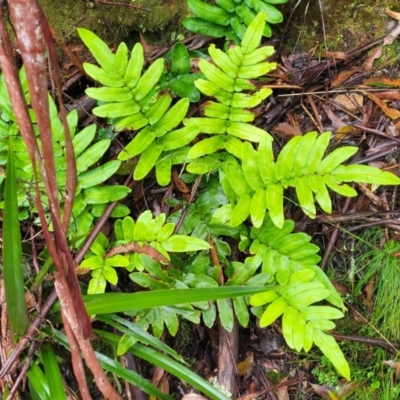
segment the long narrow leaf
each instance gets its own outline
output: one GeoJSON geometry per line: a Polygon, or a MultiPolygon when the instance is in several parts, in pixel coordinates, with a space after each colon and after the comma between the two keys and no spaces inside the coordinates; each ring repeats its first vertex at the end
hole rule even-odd
{"type": "MultiPolygon", "coordinates": [[[[172,399],[171,397],[162,393],[151,383],[134,372],[123,367],[115,361],[98,352],[95,352],[96,356],[100,362],[101,366],[106,370],[115,374],[119,377],[129,382],[134,385],[139,387],[146,393],[157,397],[163,400],[168,400],[172,399]]],[[[42,332],[43,332],[68,350],[70,350],[68,341],[66,335],[59,331],[46,326],[42,328],[42,332]]],[[[46,380],[42,378],[43,384],[47,390],[48,389],[46,380]]],[[[37,374],[31,377],[37,379],[33,382],[37,385],[38,381],[37,374]]],[[[56,397],[52,396],[53,400],[61,399],[64,397],[56,397]]],[[[36,366],[35,371],[40,373],[42,371],[36,366]]],[[[40,398],[44,400],[48,399],[44,397],[40,398]]],[[[120,337],[114,335],[118,338],[120,337]]]]}
{"type": "Polygon", "coordinates": [[[43,347],[41,351],[45,373],[48,383],[51,397],[54,399],[61,400],[66,399],[61,373],[59,368],[59,364],[56,358],[55,352],[51,344],[47,342],[43,347]]]}
{"type": "Polygon", "coordinates": [[[119,363],[100,353],[95,352],[96,356],[100,362],[101,366],[106,370],[113,373],[119,377],[136,386],[140,388],[144,392],[151,396],[155,397],[162,400],[172,400],[174,398],[161,392],[158,388],[135,372],[126,368],[122,367],[119,363]]]}
{"type": "Polygon", "coordinates": [[[19,335],[23,334],[27,325],[26,310],[24,294],[24,282],[22,256],[21,238],[18,211],[18,204],[16,182],[16,175],[14,163],[13,139],[10,136],[9,143],[9,149],[6,175],[3,232],[3,272],[5,287],[7,309],[11,330],[19,335]]]}
{"type": "MultiPolygon", "coordinates": [[[[228,400],[229,398],[219,391],[213,386],[188,368],[153,349],[138,343],[131,347],[128,351],[136,356],[162,368],[177,377],[183,380],[214,400],[228,400]]],[[[120,339],[119,336],[108,332],[96,330],[96,333],[105,341],[115,346],[117,345],[120,339]]]]}
{"type": "Polygon", "coordinates": [[[226,298],[245,296],[261,292],[266,290],[265,286],[263,287],[238,287],[233,286],[229,287],[205,288],[162,290],[156,290],[149,292],[127,293],[104,293],[100,295],[90,295],[84,296],[87,311],[89,315],[104,314],[134,310],[146,309],[155,307],[164,306],[202,301],[208,301],[226,298]]]}

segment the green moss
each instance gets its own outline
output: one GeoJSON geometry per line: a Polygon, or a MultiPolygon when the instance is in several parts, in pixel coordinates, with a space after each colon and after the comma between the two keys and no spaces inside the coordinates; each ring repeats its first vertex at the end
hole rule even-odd
{"type": "Polygon", "coordinates": [[[74,27],[83,27],[93,31],[105,41],[110,42],[122,40],[126,41],[129,36],[136,32],[142,32],[146,34],[150,34],[153,42],[159,44],[165,44],[170,42],[177,31],[182,30],[181,22],[188,12],[186,0],[136,0],[131,3],[151,10],[149,11],[113,5],[100,5],[96,8],[94,2],[86,2],[86,11],[84,15],[84,3],[73,0],[64,0],[61,5],[53,0],[39,0],[48,19],[61,38],[66,38],[70,41],[79,41],[74,27]]]}

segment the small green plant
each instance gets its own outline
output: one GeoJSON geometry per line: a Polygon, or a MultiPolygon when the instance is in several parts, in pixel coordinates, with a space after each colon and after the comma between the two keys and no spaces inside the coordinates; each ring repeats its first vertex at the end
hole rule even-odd
{"type": "MultiPolygon", "coordinates": [[[[200,93],[194,84],[196,80],[204,75],[196,73],[191,73],[191,54],[183,43],[177,42],[174,46],[171,52],[167,53],[164,57],[166,60],[170,59],[170,68],[162,76],[160,82],[160,86],[162,90],[169,89],[174,94],[182,98],[188,98],[190,102],[198,102],[200,99],[200,93]]],[[[204,56],[201,52],[196,52],[197,56],[204,56]]]]}
{"type": "Polygon", "coordinates": [[[195,18],[188,18],[183,21],[183,25],[188,29],[194,32],[219,38],[224,37],[237,43],[244,37],[247,28],[261,11],[265,14],[264,19],[266,22],[262,32],[263,36],[268,37],[272,36],[272,30],[270,24],[276,24],[282,22],[283,18],[281,12],[276,9],[275,4],[283,4],[289,0],[215,0],[215,4],[210,4],[201,0],[188,0],[189,8],[198,16],[195,18]]]}
{"type": "MultiPolygon", "coordinates": [[[[183,287],[215,289],[219,287],[265,285],[265,291],[250,298],[238,297],[232,300],[217,300],[216,304],[186,304],[187,317],[202,317],[207,326],[212,326],[218,313],[222,325],[228,330],[232,328],[234,313],[242,326],[248,326],[250,308],[260,319],[261,326],[267,326],[282,316],[283,333],[288,345],[297,351],[309,351],[313,344],[317,345],[344,378],[350,379],[349,367],[339,346],[328,332],[335,327],[333,320],[343,317],[343,302],[330,281],[318,265],[317,248],[306,234],[292,233],[295,223],[285,220],[283,210],[284,188],[295,188],[300,207],[312,219],[316,213],[315,201],[326,212],[330,213],[332,208],[329,189],[346,196],[355,196],[357,192],[344,182],[359,182],[394,185],[400,183],[400,179],[393,175],[371,167],[357,165],[343,166],[343,162],[355,153],[355,147],[342,147],[324,157],[330,141],[329,132],[319,135],[314,132],[291,139],[275,159],[272,146],[272,137],[265,131],[251,124],[256,115],[251,110],[272,93],[269,88],[259,88],[253,81],[275,68],[276,64],[265,61],[275,50],[271,47],[260,47],[261,38],[265,32],[265,13],[259,13],[240,36],[240,44],[232,46],[225,52],[211,45],[208,51],[214,63],[201,59],[198,66],[206,79],[198,78],[194,85],[206,96],[213,98],[202,104],[202,117],[184,119],[190,100],[182,98],[170,108],[173,99],[166,93],[161,93],[157,86],[162,72],[162,62],[152,64],[142,77],[143,53],[140,44],[136,45],[129,60],[124,49],[122,65],[117,56],[123,51],[118,49],[115,56],[107,56],[107,62],[112,59],[115,83],[102,81],[104,71],[97,77],[106,87],[86,90],[88,94],[99,100],[111,102],[95,108],[97,115],[108,117],[118,130],[130,128],[136,131],[134,138],[118,156],[122,161],[139,155],[139,162],[134,171],[135,179],[143,179],[154,165],[159,184],[169,183],[172,162],[164,157],[168,151],[180,157],[177,163],[189,162],[186,170],[193,174],[206,174],[219,168],[218,194],[221,188],[226,196],[208,200],[203,194],[188,209],[183,228],[186,234],[214,243],[217,260],[203,251],[195,256],[170,257],[166,248],[147,232],[145,236],[125,236],[120,227],[133,220],[118,221],[115,226],[117,240],[123,240],[128,257],[105,257],[108,242],[90,249],[94,253],[81,265],[93,268],[92,282],[102,282],[99,286],[93,283],[90,290],[104,291],[106,281],[117,282],[114,266],[123,266],[131,272],[130,277],[136,283],[152,290],[183,287]],[[251,253],[243,262],[229,262],[223,235],[241,239],[239,249],[251,253]],[[128,95],[122,100],[139,104],[133,116],[127,116],[128,112],[114,114],[114,110],[126,108],[119,97],[105,98],[102,93],[113,93],[113,85],[128,95]],[[250,232],[244,223],[249,215],[253,226],[250,232]],[[207,135],[192,145],[188,146],[200,133],[207,135]],[[126,78],[134,68],[133,84],[126,78]],[[318,304],[322,301],[328,301],[335,307],[318,304]],[[166,261],[172,264],[165,270],[161,265],[166,261]],[[185,127],[172,132],[182,121],[185,127]],[[146,102],[140,91],[145,87],[146,102]],[[152,254],[146,246],[154,249],[152,254]],[[259,144],[254,150],[253,143],[259,144]]],[[[151,325],[159,336],[165,324],[173,335],[177,329],[177,313],[184,315],[184,310],[159,309],[133,314],[144,329],[151,325]]],[[[97,50],[105,44],[92,34],[81,31],[88,47],[92,50],[101,65],[109,49],[97,50]]],[[[188,55],[180,45],[176,47],[175,72],[188,72],[188,55]]],[[[147,212],[140,216],[135,226],[160,227],[165,222],[147,212]]],[[[92,66],[86,70],[96,78],[97,69],[92,66]]],[[[181,251],[189,251],[185,241],[181,251]]],[[[176,222],[179,214],[170,216],[176,222]]]]}
{"type": "Polygon", "coordinates": [[[312,370],[312,374],[316,377],[320,385],[327,385],[333,387],[339,384],[339,379],[335,370],[334,369],[332,364],[326,356],[321,357],[320,365],[312,370]]]}
{"type": "MultiPolygon", "coordinates": [[[[165,223],[166,215],[161,213],[154,219],[150,211],[146,211],[139,216],[136,222],[130,217],[126,217],[122,220],[117,220],[114,226],[116,242],[112,244],[111,249],[107,252],[109,245],[108,239],[104,235],[100,235],[92,245],[86,259],[82,262],[81,267],[93,270],[88,292],[89,294],[104,293],[106,281],[116,285],[118,282],[118,275],[113,267],[124,267],[131,271],[136,268],[143,270],[143,258],[138,257],[139,253],[146,254],[164,263],[168,264],[170,260],[169,252],[187,252],[208,249],[209,243],[195,237],[174,234],[175,223],[165,223]],[[121,256],[125,253],[131,253],[131,259],[121,256]]],[[[153,269],[152,274],[166,280],[166,274],[159,268],[157,274],[153,269]]],[[[141,275],[143,279],[148,278],[147,283],[152,282],[148,275],[141,275]]],[[[142,284],[146,283],[142,280],[142,284]]]]}

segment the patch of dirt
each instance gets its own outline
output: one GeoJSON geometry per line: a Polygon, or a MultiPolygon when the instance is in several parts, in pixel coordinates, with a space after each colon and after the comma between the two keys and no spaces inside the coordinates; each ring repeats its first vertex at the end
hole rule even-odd
{"type": "Polygon", "coordinates": [[[285,43],[284,48],[286,55],[296,51],[325,50],[325,45],[329,51],[339,50],[346,51],[360,46],[383,36],[393,27],[393,21],[385,14],[385,10],[391,8],[393,1],[387,0],[300,0],[299,7],[292,12],[297,1],[293,0],[283,7],[285,17],[281,28],[283,33],[285,25],[289,24],[284,39],[285,43]],[[289,22],[289,16],[293,13],[292,17],[289,22]]]}

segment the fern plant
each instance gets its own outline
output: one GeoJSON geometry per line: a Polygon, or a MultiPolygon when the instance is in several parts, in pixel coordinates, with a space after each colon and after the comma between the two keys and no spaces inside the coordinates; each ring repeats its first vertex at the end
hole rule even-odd
{"type": "Polygon", "coordinates": [[[333,337],[326,332],[333,329],[335,325],[332,320],[344,317],[342,312],[335,307],[314,305],[312,304],[328,299],[331,295],[331,291],[326,288],[324,284],[313,280],[316,274],[311,270],[305,269],[292,273],[288,283],[251,297],[250,304],[257,307],[270,303],[259,317],[261,328],[269,325],[282,315],[282,331],[286,342],[289,347],[299,352],[303,349],[308,352],[314,343],[329,359],[341,375],[350,381],[350,370],[347,362],[340,348],[333,337]]]}
{"type": "MultiPolygon", "coordinates": [[[[206,96],[213,97],[218,101],[207,101],[201,106],[205,117],[191,118],[183,122],[188,126],[194,124],[199,126],[200,132],[212,136],[201,140],[192,146],[187,157],[194,159],[215,153],[220,149],[224,149],[236,157],[241,158],[243,140],[258,143],[263,137],[270,137],[267,132],[251,124],[255,117],[255,113],[250,110],[258,105],[273,92],[268,88],[262,88],[258,90],[255,84],[251,80],[259,77],[276,68],[276,63],[263,61],[275,51],[271,46],[259,47],[262,35],[265,14],[260,13],[250,25],[239,46],[234,46],[225,52],[217,48],[212,43],[209,48],[209,53],[215,65],[206,60],[200,60],[199,67],[208,80],[198,79],[194,84],[206,96]]],[[[201,160],[194,160],[188,167],[189,171],[195,173],[206,173],[215,168],[216,157],[207,157],[201,160]]]]}
{"type": "Polygon", "coordinates": [[[155,165],[157,181],[161,185],[167,185],[170,181],[172,164],[176,163],[175,155],[178,151],[178,163],[182,156],[179,151],[192,141],[198,135],[199,129],[195,124],[175,129],[183,120],[188,110],[189,102],[188,98],[183,98],[171,107],[172,97],[169,93],[162,93],[159,86],[159,82],[164,70],[164,60],[160,58],[150,65],[146,72],[142,74],[144,63],[144,52],[141,43],[136,43],[129,58],[126,43],[120,44],[114,55],[105,43],[93,33],[81,28],[77,31],[101,67],[90,64],[84,63],[85,72],[104,86],[97,88],[88,88],[85,93],[102,103],[92,111],[97,116],[110,119],[115,125],[115,129],[119,131],[130,129],[137,131],[133,140],[129,142],[119,155],[118,159],[124,161],[140,155],[139,161],[134,172],[134,179],[139,180],[144,178],[155,165]]]}
{"type": "Polygon", "coordinates": [[[256,265],[261,265],[261,271],[269,276],[268,282],[273,282],[278,286],[264,292],[251,297],[250,304],[255,307],[251,310],[260,318],[260,326],[264,327],[271,324],[282,315],[282,331],[288,346],[298,352],[304,349],[307,353],[314,343],[332,362],[339,372],[346,378],[350,380],[350,372],[349,367],[340,348],[334,339],[327,331],[332,330],[336,325],[331,321],[343,317],[344,304],[341,298],[325,273],[316,265],[320,259],[317,246],[310,243],[311,238],[303,233],[292,233],[294,222],[287,219],[282,228],[276,227],[267,214],[265,223],[259,228],[252,228],[249,239],[242,241],[241,249],[246,249],[249,245],[249,252],[255,255],[250,257],[256,265]],[[324,300],[336,306],[314,305],[324,300]]]}
{"type": "MultiPolygon", "coordinates": [[[[91,227],[93,219],[98,216],[110,202],[121,200],[130,192],[130,188],[120,185],[103,185],[120,167],[121,161],[114,160],[98,165],[100,160],[109,148],[111,143],[109,139],[95,141],[96,131],[96,125],[90,125],[76,133],[78,121],[77,113],[74,109],[67,116],[67,120],[71,134],[77,163],[78,183],[73,210],[73,220],[69,232],[70,238],[82,237],[74,244],[78,246],[91,227]]],[[[9,97],[5,95],[1,97],[0,138],[0,164],[5,166],[8,152],[8,137],[12,136],[14,140],[14,157],[16,165],[16,176],[18,184],[18,202],[20,219],[37,216],[36,199],[32,198],[33,182],[33,171],[25,144],[19,134],[16,119],[11,108],[9,97]]],[[[66,173],[65,145],[62,124],[58,116],[58,112],[53,100],[49,97],[50,116],[56,167],[56,176],[59,189],[59,196],[61,203],[65,197],[66,173]]],[[[120,203],[112,213],[112,217],[122,217],[128,215],[130,210],[120,203]]],[[[46,209],[48,202],[44,190],[44,183],[39,181],[42,201],[46,209]]],[[[4,94],[5,88],[3,75],[0,81],[0,93],[4,94]]],[[[22,82],[26,82],[25,70],[21,68],[20,75],[22,82]]],[[[24,95],[28,98],[28,85],[23,84],[24,95]]],[[[34,222],[39,224],[38,217],[34,222]]],[[[0,207],[4,207],[1,202],[0,207]]]]}
{"type": "Polygon", "coordinates": [[[197,16],[197,18],[187,18],[183,21],[183,25],[188,29],[196,33],[220,38],[225,37],[238,43],[244,36],[247,28],[260,12],[265,13],[264,18],[266,22],[262,32],[264,37],[269,37],[273,34],[270,24],[276,24],[282,22],[283,18],[281,12],[273,5],[286,3],[289,0],[215,0],[215,4],[210,4],[201,0],[188,0],[189,7],[197,16]]]}
{"type": "Polygon", "coordinates": [[[154,218],[149,210],[142,213],[138,218],[136,222],[130,217],[126,217],[122,220],[117,220],[114,227],[116,240],[109,251],[105,250],[109,247],[108,239],[103,235],[98,236],[96,240],[92,245],[85,259],[81,264],[81,268],[88,268],[93,270],[88,292],[90,294],[99,293],[103,293],[107,281],[115,285],[118,281],[118,277],[114,267],[124,267],[131,271],[136,268],[143,271],[143,263],[139,256],[140,252],[164,263],[168,264],[170,260],[169,252],[183,252],[203,250],[209,248],[209,244],[201,239],[184,235],[174,234],[175,223],[165,223],[166,219],[166,214],[160,214],[154,218]],[[128,259],[121,255],[127,253],[131,255],[128,259]]]}
{"type": "Polygon", "coordinates": [[[258,228],[262,224],[267,209],[274,224],[281,228],[284,224],[283,204],[284,196],[284,190],[289,187],[294,187],[296,192],[299,204],[305,214],[311,218],[315,218],[316,212],[315,201],[319,204],[322,210],[328,213],[332,212],[332,204],[328,188],[344,196],[350,197],[358,195],[356,191],[344,182],[359,182],[384,185],[398,185],[400,181],[398,177],[391,173],[382,171],[376,168],[362,165],[342,165],[343,162],[355,154],[358,148],[349,146],[338,148],[324,158],[330,139],[330,132],[326,132],[318,136],[317,132],[311,132],[303,136],[298,136],[290,140],[282,150],[275,161],[271,140],[267,137],[261,140],[257,151],[248,143],[243,143],[241,164],[235,159],[231,157],[222,164],[221,182],[227,195],[231,202],[230,206],[224,206],[232,227],[242,223],[250,214],[254,226],[258,228]]]}
{"type": "MultiPolygon", "coordinates": [[[[339,347],[329,332],[336,325],[332,321],[343,316],[343,302],[328,278],[318,266],[318,249],[307,234],[293,233],[294,221],[285,221],[283,210],[284,189],[294,187],[300,206],[308,217],[316,217],[316,201],[324,212],[331,212],[332,207],[328,188],[346,197],[357,194],[346,182],[359,182],[394,185],[400,183],[400,179],[389,173],[365,166],[342,164],[355,153],[356,147],[343,147],[324,157],[330,138],[329,132],[319,135],[314,132],[292,139],[275,159],[272,146],[272,137],[265,131],[252,125],[256,114],[252,110],[271,94],[270,88],[259,88],[254,81],[274,68],[277,64],[264,61],[274,52],[272,47],[259,47],[265,28],[266,15],[260,12],[239,36],[242,41],[225,52],[211,45],[209,51],[212,61],[200,60],[199,67],[205,78],[196,79],[195,85],[203,95],[214,98],[202,104],[202,117],[185,119],[189,104],[187,97],[172,105],[172,96],[159,88],[164,61],[157,61],[143,74],[143,49],[137,44],[129,58],[123,46],[114,56],[100,39],[84,32],[87,44],[102,68],[85,65],[86,71],[106,87],[87,90],[88,94],[102,102],[95,110],[96,115],[109,118],[117,130],[132,129],[137,131],[133,139],[118,156],[121,161],[138,156],[139,161],[134,173],[135,179],[143,179],[154,165],[159,184],[169,183],[171,165],[190,161],[186,169],[193,174],[208,173],[219,167],[219,187],[211,194],[214,201],[208,202],[205,193],[189,206],[182,230],[187,235],[179,235],[172,246],[174,223],[166,222],[164,214],[154,218],[148,210],[135,222],[129,217],[115,223],[116,242],[110,246],[108,241],[99,236],[81,266],[93,269],[89,292],[103,293],[107,281],[114,284],[119,280],[114,267],[126,267],[133,282],[151,290],[182,288],[207,288],[216,290],[221,286],[265,286],[265,291],[252,297],[238,297],[210,302],[186,303],[178,307],[158,308],[130,312],[137,324],[146,329],[150,326],[159,337],[165,325],[172,335],[178,330],[178,314],[197,322],[201,314],[206,326],[212,326],[218,316],[223,326],[228,330],[232,328],[235,314],[242,327],[250,323],[249,304],[263,327],[282,317],[283,332],[288,345],[297,351],[309,351],[314,343],[328,357],[343,376],[350,380],[349,367],[339,347]],[[230,262],[227,258],[229,251],[222,236],[240,237],[239,249],[244,253],[243,262],[230,262]],[[197,254],[178,257],[174,252],[201,251],[197,254]],[[249,233],[244,223],[250,215],[253,227],[249,233]],[[205,239],[214,245],[209,255],[207,242],[199,239],[205,239]],[[196,139],[200,132],[209,137],[196,139]],[[256,151],[251,142],[259,144],[256,151]],[[331,305],[320,305],[323,300],[331,305]],[[176,129],[183,122],[184,128],[176,129]],[[144,96],[140,93],[145,85],[144,96]]],[[[188,72],[188,59],[180,44],[174,51],[178,55],[175,73],[188,72]]],[[[168,221],[177,221],[180,216],[178,211],[168,221]]],[[[218,13],[213,6],[207,5],[204,9],[218,13]]],[[[198,7],[203,7],[200,1],[194,0],[198,7]]],[[[239,0],[234,11],[240,10],[239,0]]]]}

